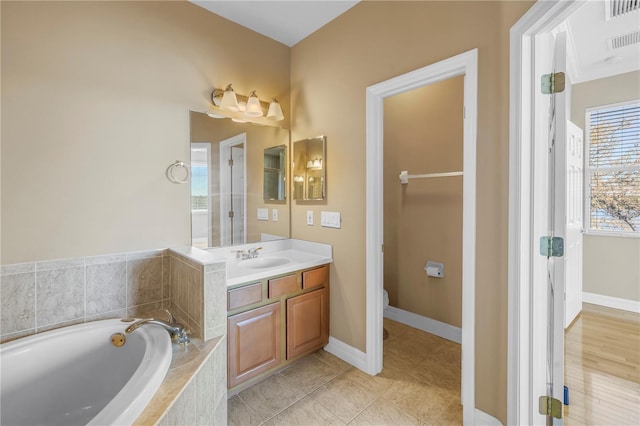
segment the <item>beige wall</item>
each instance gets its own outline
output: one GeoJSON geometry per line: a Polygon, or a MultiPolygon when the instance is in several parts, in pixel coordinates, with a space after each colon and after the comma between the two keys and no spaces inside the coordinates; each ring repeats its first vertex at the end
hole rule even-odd
{"type": "Polygon", "coordinates": [[[398,178],[399,171],[406,170],[411,174],[451,172],[463,170],[463,111],[464,77],[460,76],[384,99],[384,116],[384,286],[389,293],[390,305],[411,312],[458,327],[462,327],[462,177],[410,180],[409,184],[401,185],[398,178]],[[445,278],[428,277],[423,269],[428,260],[445,263],[445,278]]]}
{"type": "MultiPolygon", "coordinates": [[[[636,301],[640,301],[640,239],[586,234],[584,238],[583,271],[583,291],[596,294],[636,301]]],[[[573,85],[571,101],[572,107],[572,113],[571,120],[581,128],[585,130],[585,113],[587,108],[621,102],[640,98],[640,70],[615,76],[573,85]]]]}
{"type": "Polygon", "coordinates": [[[164,170],[177,159],[189,159],[189,110],[207,111],[212,89],[232,82],[237,93],[246,94],[255,87],[265,98],[277,95],[287,116],[289,109],[289,48],[185,2],[2,2],[2,264],[123,252],[188,244],[190,240],[189,186],[169,183],[164,170]]]}
{"type": "Polygon", "coordinates": [[[327,200],[320,202],[302,202],[292,205],[292,236],[332,244],[335,262],[332,267],[331,336],[359,349],[365,349],[365,87],[474,48],[479,48],[479,85],[476,330],[476,406],[506,423],[508,151],[508,71],[509,29],[533,2],[363,2],[291,49],[183,2],[2,2],[2,263],[92,255],[185,244],[189,241],[189,188],[173,184],[164,177],[166,167],[177,159],[188,158],[189,110],[206,111],[211,90],[231,82],[242,95],[255,88],[265,97],[278,96],[287,115],[291,88],[292,140],[327,134],[327,200]],[[342,230],[305,225],[305,210],[342,212],[342,230]]]}
{"type": "Polygon", "coordinates": [[[261,241],[261,233],[280,236],[288,238],[290,234],[289,207],[289,197],[283,201],[264,201],[263,196],[264,166],[264,149],[280,145],[286,145],[288,157],[289,135],[288,130],[275,127],[236,123],[228,119],[214,119],[203,113],[190,112],[190,141],[195,142],[209,142],[213,145],[211,149],[212,163],[214,172],[212,176],[213,182],[212,190],[214,203],[211,213],[214,245],[220,245],[219,177],[217,164],[219,163],[219,142],[242,133],[246,133],[246,147],[247,215],[247,242],[261,241]],[[257,221],[257,208],[269,208],[269,221],[257,221]],[[278,221],[272,222],[272,209],[278,209],[278,221]]]}
{"type": "Polygon", "coordinates": [[[533,3],[525,2],[362,2],[291,49],[292,141],[323,133],[327,135],[327,200],[316,205],[295,203],[292,207],[292,237],[333,244],[331,308],[331,336],[361,350],[365,349],[366,320],[365,303],[365,181],[365,87],[474,48],[479,48],[479,83],[477,216],[476,349],[476,406],[506,423],[507,344],[508,150],[509,29],[533,3]],[[305,210],[328,210],[342,212],[342,229],[335,230],[305,225],[305,210]]]}
{"type": "Polygon", "coordinates": [[[640,239],[634,238],[599,236],[588,236],[584,237],[583,266],[583,291],[606,296],[635,301],[640,301],[640,239]]]}

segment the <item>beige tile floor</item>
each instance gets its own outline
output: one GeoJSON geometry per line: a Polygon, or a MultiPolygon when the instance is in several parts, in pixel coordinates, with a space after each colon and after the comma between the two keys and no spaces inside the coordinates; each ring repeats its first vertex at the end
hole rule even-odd
{"type": "Polygon", "coordinates": [[[323,350],[303,358],[277,374],[243,391],[228,400],[228,421],[230,426],[279,425],[455,425],[462,425],[462,407],[460,403],[461,359],[460,345],[384,318],[384,326],[390,337],[384,341],[384,367],[382,373],[373,378],[323,350]]]}

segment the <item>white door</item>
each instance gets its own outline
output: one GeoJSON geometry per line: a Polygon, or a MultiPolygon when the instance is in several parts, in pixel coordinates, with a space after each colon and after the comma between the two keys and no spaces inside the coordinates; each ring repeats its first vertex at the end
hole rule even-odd
{"type": "MultiPolygon", "coordinates": [[[[535,42],[536,56],[541,59],[536,62],[535,74],[539,85],[535,94],[535,169],[548,171],[545,175],[536,174],[534,182],[533,206],[534,239],[541,247],[536,247],[533,268],[533,305],[532,320],[534,325],[546,324],[546,327],[532,327],[532,373],[533,407],[539,407],[542,396],[549,396],[558,401],[563,401],[564,350],[564,298],[565,260],[563,256],[547,255],[543,247],[548,239],[565,238],[566,182],[566,98],[565,93],[542,94],[543,74],[564,73],[566,57],[566,38],[564,33],[556,34],[547,33],[536,36],[535,42]]],[[[542,414],[541,409],[533,413],[533,424],[563,425],[562,418],[556,418],[542,414]]],[[[556,413],[562,414],[563,407],[555,402],[556,413]]]]}
{"type": "Polygon", "coordinates": [[[584,159],[583,130],[569,120],[567,123],[566,154],[567,158],[566,175],[567,182],[565,248],[566,269],[565,274],[565,314],[564,327],[567,328],[582,310],[582,294],[583,222],[583,192],[584,188],[583,183],[584,177],[583,173],[584,159]]]}
{"type": "Polygon", "coordinates": [[[231,244],[242,244],[246,243],[245,220],[245,172],[244,168],[245,160],[245,153],[243,145],[231,146],[231,157],[232,161],[231,174],[231,198],[232,224],[232,237],[231,244]]]}
{"type": "Polygon", "coordinates": [[[246,132],[220,142],[220,245],[226,245],[241,244],[246,242],[246,223],[245,219],[246,201],[246,187],[244,150],[246,139],[246,132]]]}

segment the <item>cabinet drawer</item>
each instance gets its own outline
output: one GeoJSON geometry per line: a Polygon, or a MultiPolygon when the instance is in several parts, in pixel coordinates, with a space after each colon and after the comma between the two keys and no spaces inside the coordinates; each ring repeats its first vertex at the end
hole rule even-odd
{"type": "Polygon", "coordinates": [[[297,279],[296,274],[291,275],[275,279],[270,279],[268,282],[268,299],[276,298],[282,295],[294,292],[298,290],[297,279]]]}
{"type": "Polygon", "coordinates": [[[257,283],[228,291],[228,310],[230,311],[262,301],[262,283],[257,283]]]}
{"type": "Polygon", "coordinates": [[[328,283],[329,277],[329,266],[327,265],[322,266],[322,267],[308,271],[302,273],[302,285],[303,289],[307,289],[322,285],[328,283]]]}

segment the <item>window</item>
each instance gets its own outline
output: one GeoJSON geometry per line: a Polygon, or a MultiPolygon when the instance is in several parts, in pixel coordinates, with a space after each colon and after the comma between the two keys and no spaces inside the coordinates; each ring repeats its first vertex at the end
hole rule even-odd
{"type": "Polygon", "coordinates": [[[586,115],[586,133],[588,140],[585,170],[586,198],[585,214],[587,231],[595,233],[613,233],[640,236],[640,100],[588,109],[586,115]]]}

